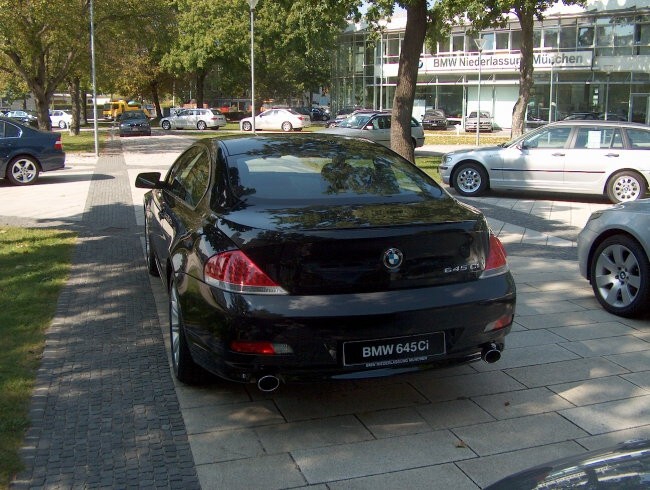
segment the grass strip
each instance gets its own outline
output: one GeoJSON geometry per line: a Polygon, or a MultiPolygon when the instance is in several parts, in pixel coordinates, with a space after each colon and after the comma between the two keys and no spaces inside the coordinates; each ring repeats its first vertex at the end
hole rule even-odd
{"type": "Polygon", "coordinates": [[[0,358],[0,488],[7,488],[10,481],[22,468],[19,452],[29,422],[28,413],[36,372],[39,366],[44,346],[44,335],[55,313],[59,294],[69,274],[72,251],[76,240],[75,234],[61,230],[31,229],[0,227],[0,328],[3,340],[3,354],[0,358]]]}

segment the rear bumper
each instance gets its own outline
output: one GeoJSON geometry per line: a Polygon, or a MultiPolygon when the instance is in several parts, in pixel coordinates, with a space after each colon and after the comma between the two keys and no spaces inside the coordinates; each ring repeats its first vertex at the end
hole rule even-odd
{"type": "Polygon", "coordinates": [[[514,283],[510,273],[467,283],[428,288],[356,295],[304,296],[256,296],[225,293],[186,276],[186,287],[180,288],[184,322],[193,359],[205,369],[221,377],[235,381],[250,382],[268,374],[291,381],[381,376],[477,360],[483,347],[493,341],[503,347],[505,335],[510,331],[511,321],[496,330],[489,330],[489,326],[498,320],[514,316],[516,295],[514,283]],[[405,361],[346,365],[343,356],[343,343],[350,342],[403,338],[444,332],[444,351],[423,357],[416,356],[405,361]],[[229,348],[231,340],[264,341],[290,346],[292,354],[260,355],[235,353],[229,348]]]}

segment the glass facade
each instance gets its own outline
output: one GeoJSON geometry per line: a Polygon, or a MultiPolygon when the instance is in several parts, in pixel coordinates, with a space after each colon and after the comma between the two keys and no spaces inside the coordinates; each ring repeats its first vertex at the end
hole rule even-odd
{"type": "MultiPolygon", "coordinates": [[[[593,113],[596,117],[650,123],[650,82],[647,68],[650,64],[650,13],[634,8],[614,12],[586,10],[583,14],[549,16],[535,25],[534,36],[535,61],[533,93],[528,106],[528,120],[532,124],[562,119],[580,113],[593,113]]],[[[480,107],[491,112],[497,127],[510,128],[512,108],[518,96],[518,60],[521,37],[518,23],[514,22],[504,28],[486,30],[479,33],[485,44],[479,56],[474,36],[458,27],[430,53],[425,49],[421,56],[413,115],[418,118],[429,108],[444,109],[454,122],[461,123],[467,113],[480,107]],[[478,85],[478,59],[482,59],[480,91],[478,85]]],[[[350,106],[391,109],[404,28],[391,23],[380,39],[372,39],[364,30],[341,34],[337,59],[333,68],[331,102],[334,110],[350,106]]]]}

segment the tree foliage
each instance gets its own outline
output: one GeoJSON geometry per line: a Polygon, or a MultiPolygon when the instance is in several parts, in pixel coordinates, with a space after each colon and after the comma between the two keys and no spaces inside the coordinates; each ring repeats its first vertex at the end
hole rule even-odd
{"type": "MultiPolygon", "coordinates": [[[[331,55],[337,34],[345,25],[347,16],[360,2],[356,0],[341,1],[331,0],[260,0],[254,12],[254,48],[256,95],[261,99],[287,98],[327,83],[330,75],[331,55]]],[[[177,40],[163,60],[163,67],[177,75],[192,74],[197,79],[196,94],[201,93],[201,76],[211,75],[219,78],[218,82],[226,93],[243,96],[250,83],[250,8],[247,0],[177,0],[178,13],[177,40]],[[239,88],[239,94],[234,94],[235,87],[239,88]]]]}

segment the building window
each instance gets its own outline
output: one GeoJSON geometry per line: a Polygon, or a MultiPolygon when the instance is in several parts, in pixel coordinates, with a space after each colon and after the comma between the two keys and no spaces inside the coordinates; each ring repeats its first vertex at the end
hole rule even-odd
{"type": "Polygon", "coordinates": [[[514,30],[512,31],[511,32],[511,51],[519,51],[521,48],[521,31],[519,30],[514,30]]]}
{"type": "Polygon", "coordinates": [[[562,26],[560,29],[560,48],[569,50],[570,49],[576,49],[576,29],[575,24],[571,26],[562,26]]]}
{"type": "Polygon", "coordinates": [[[578,26],[578,32],[577,47],[592,47],[594,39],[594,26],[578,26]]]}
{"type": "Polygon", "coordinates": [[[629,55],[633,54],[634,28],[634,23],[629,21],[629,19],[623,17],[621,18],[597,18],[596,41],[597,55],[602,56],[629,55]]]}
{"type": "Polygon", "coordinates": [[[637,47],[636,54],[642,55],[646,55],[650,54],[650,24],[636,24],[635,40],[635,44],[637,47]]]}
{"type": "Polygon", "coordinates": [[[558,46],[558,28],[555,27],[551,28],[544,28],[543,33],[543,47],[547,49],[556,49],[558,46]]]}
{"type": "Polygon", "coordinates": [[[465,35],[463,34],[456,34],[452,36],[452,52],[464,52],[465,49],[464,44],[465,35]]]}
{"type": "Polygon", "coordinates": [[[509,48],[509,33],[510,32],[507,31],[503,32],[497,32],[496,35],[496,44],[495,49],[498,50],[508,50],[509,48]]]}
{"type": "Polygon", "coordinates": [[[542,46],[542,31],[541,29],[537,29],[533,31],[533,48],[536,49],[540,49],[542,46]]]}

